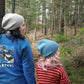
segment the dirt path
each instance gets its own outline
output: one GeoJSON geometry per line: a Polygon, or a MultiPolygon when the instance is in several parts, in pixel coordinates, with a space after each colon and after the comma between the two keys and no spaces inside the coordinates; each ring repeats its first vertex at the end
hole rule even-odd
{"type": "MultiPolygon", "coordinates": [[[[36,33],[36,40],[33,40],[34,32],[33,31],[28,34],[26,34],[26,37],[29,41],[31,45],[32,50],[34,58],[35,63],[38,59],[39,58],[38,53],[39,53],[36,48],[37,46],[38,41],[42,39],[50,39],[54,40],[52,39],[50,34],[44,35],[39,31],[36,33]]],[[[78,51],[77,49],[77,52],[82,51],[80,50],[84,48],[81,48],[84,46],[80,46],[76,45],[78,46],[74,46],[77,47],[78,51]]],[[[63,45],[63,43],[59,43],[59,45],[60,47],[64,45],[65,43],[67,47],[67,43],[66,41],[63,45]]],[[[55,33],[54,35],[56,35],[55,33]]]]}
{"type": "MultiPolygon", "coordinates": [[[[31,32],[28,34],[26,34],[26,37],[29,41],[31,45],[32,50],[34,58],[35,63],[38,59],[38,53],[39,53],[36,48],[38,41],[42,39],[51,39],[51,35],[50,34],[44,35],[39,31],[36,33],[36,40],[33,40],[34,34],[33,30],[32,32],[31,32]]],[[[54,35],[55,35],[55,34],[54,33],[54,35]]]]}

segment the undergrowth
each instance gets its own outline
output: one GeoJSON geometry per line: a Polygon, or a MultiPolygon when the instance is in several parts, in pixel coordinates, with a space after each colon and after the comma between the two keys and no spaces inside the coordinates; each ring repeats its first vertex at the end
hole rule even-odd
{"type": "Polygon", "coordinates": [[[69,77],[71,84],[84,84],[84,28],[82,28],[80,29],[78,34],[72,38],[68,38],[70,37],[68,35],[67,37],[63,35],[62,37],[58,35],[55,37],[55,38],[57,42],[64,42],[63,46],[60,48],[60,56],[62,60],[63,68],[64,66],[65,70],[67,73],[69,77]]]}

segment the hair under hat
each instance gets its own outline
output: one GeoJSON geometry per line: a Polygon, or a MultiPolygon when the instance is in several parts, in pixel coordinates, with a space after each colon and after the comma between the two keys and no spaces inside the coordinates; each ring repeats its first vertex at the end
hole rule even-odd
{"type": "Polygon", "coordinates": [[[14,13],[9,13],[5,15],[2,20],[2,25],[3,29],[8,30],[14,30],[20,26],[23,22],[24,21],[24,17],[18,14],[14,13]]]}
{"type": "Polygon", "coordinates": [[[37,50],[41,52],[39,53],[44,57],[49,57],[54,55],[58,49],[59,47],[58,43],[57,43],[54,41],[49,40],[45,39],[43,39],[39,41],[37,45],[37,50]]]}

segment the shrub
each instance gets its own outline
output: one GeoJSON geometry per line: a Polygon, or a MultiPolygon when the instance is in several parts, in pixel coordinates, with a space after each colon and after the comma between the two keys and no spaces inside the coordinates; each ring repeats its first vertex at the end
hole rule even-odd
{"type": "Polygon", "coordinates": [[[73,48],[63,47],[61,47],[60,50],[60,55],[62,59],[70,58],[73,50],[75,50],[73,48]]]}
{"type": "Polygon", "coordinates": [[[84,28],[80,28],[79,30],[79,34],[84,36],[84,28]]]}
{"type": "Polygon", "coordinates": [[[60,42],[65,42],[71,39],[73,36],[63,35],[59,34],[55,36],[54,35],[54,40],[59,43],[60,42]]]}
{"type": "Polygon", "coordinates": [[[63,61],[64,67],[68,75],[70,80],[72,81],[70,82],[74,82],[71,84],[82,84],[84,81],[84,74],[83,76],[84,72],[84,53],[82,49],[81,52],[80,52],[74,56],[70,56],[72,57],[69,59],[67,59],[63,61]]]}
{"type": "Polygon", "coordinates": [[[63,32],[61,31],[56,31],[57,34],[63,35],[63,32]]]}
{"type": "Polygon", "coordinates": [[[80,45],[84,44],[84,28],[80,28],[79,31],[79,33],[75,36],[77,41],[78,41],[79,45],[82,46],[80,45]]]}

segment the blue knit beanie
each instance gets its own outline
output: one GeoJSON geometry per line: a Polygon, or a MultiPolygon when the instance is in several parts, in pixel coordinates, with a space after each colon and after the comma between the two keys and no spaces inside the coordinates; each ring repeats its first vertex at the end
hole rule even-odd
{"type": "Polygon", "coordinates": [[[58,43],[57,43],[54,41],[49,40],[45,39],[43,39],[39,41],[37,45],[37,50],[41,52],[39,53],[44,57],[49,57],[54,55],[58,49],[59,47],[58,43]]]}

